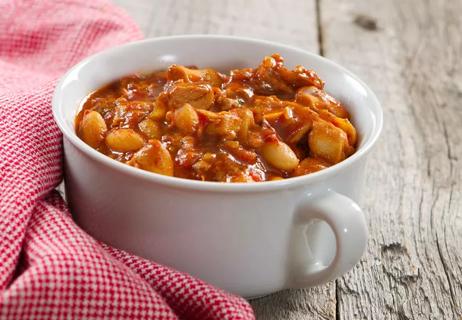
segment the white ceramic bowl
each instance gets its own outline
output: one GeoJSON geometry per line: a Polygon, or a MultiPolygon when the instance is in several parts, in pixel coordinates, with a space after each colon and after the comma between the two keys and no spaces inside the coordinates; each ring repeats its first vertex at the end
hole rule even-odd
{"type": "Polygon", "coordinates": [[[78,224],[92,236],[114,246],[191,274],[232,292],[248,297],[262,295],[286,288],[305,287],[324,283],[345,273],[359,260],[366,246],[367,229],[363,213],[357,204],[360,196],[366,157],[379,136],[382,125],[382,111],[378,101],[370,89],[349,71],[326,59],[296,48],[265,41],[233,37],[197,35],[157,38],[128,44],[102,52],[86,59],[72,68],[57,85],[53,99],[53,111],[55,119],[63,134],[65,162],[65,182],[69,204],[78,224]],[[256,66],[264,56],[280,52],[289,67],[299,64],[315,70],[326,83],[326,90],[346,105],[359,132],[360,141],[358,151],[343,162],[314,174],[278,181],[248,184],[232,184],[196,181],[164,176],[140,170],[118,162],[97,152],[78,138],[74,131],[74,118],[82,101],[90,92],[119,77],[139,71],[153,71],[165,68],[174,63],[204,67],[209,66],[224,71],[234,68],[256,66]]]}

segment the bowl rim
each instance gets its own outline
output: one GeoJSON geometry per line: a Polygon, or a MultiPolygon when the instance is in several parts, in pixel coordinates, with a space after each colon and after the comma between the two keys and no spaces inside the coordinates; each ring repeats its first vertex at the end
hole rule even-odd
{"type": "Polygon", "coordinates": [[[64,136],[73,146],[92,159],[120,172],[143,180],[176,188],[222,192],[260,192],[280,189],[283,190],[311,184],[327,179],[347,168],[370,152],[379,137],[383,127],[383,111],[380,103],[374,92],[352,72],[338,64],[322,56],[293,46],[271,41],[246,37],[222,35],[196,34],[167,36],[152,38],[131,42],[101,51],[84,59],[69,69],[60,79],[56,85],[52,99],[52,112],[55,121],[64,136]],[[323,63],[327,64],[350,76],[361,85],[371,99],[374,105],[371,109],[375,120],[371,130],[371,134],[366,141],[356,152],[346,159],[332,166],[317,172],[302,176],[281,180],[250,183],[243,182],[239,183],[203,181],[167,176],[139,169],[117,161],[100,153],[83,142],[76,134],[74,130],[70,130],[65,122],[62,107],[59,103],[61,92],[68,78],[74,73],[95,59],[110,55],[116,55],[121,51],[130,46],[143,46],[147,44],[169,41],[180,41],[184,39],[200,39],[234,41],[274,46],[306,55],[313,59],[319,59],[323,63]]]}

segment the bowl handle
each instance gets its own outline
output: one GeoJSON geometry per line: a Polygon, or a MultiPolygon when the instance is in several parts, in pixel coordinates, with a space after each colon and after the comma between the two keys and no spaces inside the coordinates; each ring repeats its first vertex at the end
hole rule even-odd
{"type": "MultiPolygon", "coordinates": [[[[348,197],[331,190],[330,190],[314,200],[310,195],[306,195],[296,210],[296,227],[302,227],[305,233],[306,226],[313,222],[315,218],[326,222],[330,227],[335,235],[336,249],[335,256],[330,264],[326,266],[319,262],[313,262],[298,264],[298,268],[292,268],[290,288],[299,288],[313,286],[325,283],[349,271],[360,259],[366,247],[368,234],[368,231],[364,215],[357,203],[348,197]]],[[[305,250],[296,250],[296,255],[304,255],[306,262],[306,243],[299,245],[306,237],[298,237],[299,247],[303,246],[305,250]]],[[[302,261],[304,257],[295,257],[296,261],[302,261]]]]}

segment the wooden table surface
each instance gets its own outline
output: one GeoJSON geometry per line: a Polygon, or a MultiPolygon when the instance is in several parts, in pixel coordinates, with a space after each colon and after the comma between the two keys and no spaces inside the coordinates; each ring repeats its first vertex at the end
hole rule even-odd
{"type": "Polygon", "coordinates": [[[385,124],[382,136],[368,164],[363,207],[368,216],[370,235],[367,251],[355,268],[343,277],[320,287],[301,290],[289,290],[251,301],[258,319],[462,319],[462,32],[462,0],[375,0],[371,1],[325,0],[284,1],[270,0],[115,0],[137,21],[147,37],[194,33],[227,34],[261,38],[293,45],[318,53],[347,67],[371,86],[381,100],[385,115],[385,124]]]}

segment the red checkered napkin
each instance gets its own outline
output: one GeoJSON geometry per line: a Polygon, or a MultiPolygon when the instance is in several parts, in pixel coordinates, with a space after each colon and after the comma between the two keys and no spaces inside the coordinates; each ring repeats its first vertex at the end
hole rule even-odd
{"type": "Polygon", "coordinates": [[[142,318],[157,319],[254,319],[252,309],[245,300],[217,289],[187,275],[98,243],[75,225],[60,195],[53,191],[62,178],[62,157],[61,134],[53,120],[51,112],[51,96],[56,81],[69,67],[90,54],[108,47],[141,37],[140,31],[123,12],[103,0],[81,1],[17,1],[5,0],[0,3],[0,265],[0,319],[117,319],[121,318],[132,319],[142,318]]]}

